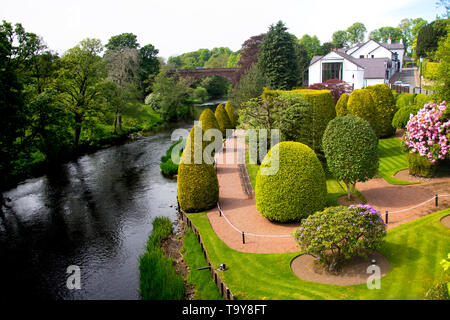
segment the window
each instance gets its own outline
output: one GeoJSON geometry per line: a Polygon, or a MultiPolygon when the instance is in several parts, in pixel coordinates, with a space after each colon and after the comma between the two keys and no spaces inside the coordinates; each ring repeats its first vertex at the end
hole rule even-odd
{"type": "Polygon", "coordinates": [[[364,55],[360,55],[359,58],[363,59],[364,57],[364,55]]]}
{"type": "Polygon", "coordinates": [[[324,82],[330,79],[335,79],[342,80],[342,76],[343,64],[342,62],[340,63],[323,63],[322,66],[322,82],[324,82]]]}
{"type": "Polygon", "coordinates": [[[371,58],[374,58],[374,55],[371,55],[371,58]]]}

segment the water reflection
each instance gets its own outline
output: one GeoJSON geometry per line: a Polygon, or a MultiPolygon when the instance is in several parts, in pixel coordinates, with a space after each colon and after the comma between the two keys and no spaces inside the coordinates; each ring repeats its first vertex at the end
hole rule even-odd
{"type": "Polygon", "coordinates": [[[2,299],[138,299],[138,257],[142,252],[151,229],[152,217],[163,215],[175,219],[176,213],[169,205],[176,205],[176,182],[165,178],[160,174],[159,159],[170,145],[170,131],[84,156],[73,162],[59,166],[46,176],[29,180],[3,194],[12,199],[11,208],[5,209],[0,218],[0,271],[3,276],[0,295],[2,299]],[[71,291],[66,288],[66,269],[71,265],[81,266],[81,291],[71,291]]]}

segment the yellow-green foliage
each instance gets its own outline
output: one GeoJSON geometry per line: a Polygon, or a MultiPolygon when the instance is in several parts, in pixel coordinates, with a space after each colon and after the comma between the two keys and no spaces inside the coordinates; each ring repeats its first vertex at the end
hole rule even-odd
{"type": "Polygon", "coordinates": [[[311,140],[312,142],[310,146],[315,152],[320,152],[322,148],[322,140],[323,134],[329,122],[336,117],[336,111],[333,96],[329,90],[295,89],[297,90],[285,91],[278,90],[270,91],[265,91],[264,94],[270,94],[277,95],[282,98],[289,95],[298,94],[302,95],[312,106],[311,127],[312,127],[311,134],[311,140]]]}
{"type": "Polygon", "coordinates": [[[198,143],[194,138],[195,132],[199,133],[203,134],[203,130],[196,125],[191,131],[186,143],[186,147],[183,152],[178,170],[177,187],[178,195],[178,199],[182,210],[186,212],[200,212],[214,207],[217,203],[219,196],[219,186],[216,171],[213,164],[207,164],[203,158],[202,164],[195,164],[194,160],[194,151],[202,152],[206,144],[203,142],[198,143]]]}
{"type": "Polygon", "coordinates": [[[345,93],[343,94],[342,94],[337,103],[335,108],[336,110],[336,115],[339,116],[343,116],[347,115],[347,105],[349,97],[349,95],[345,93]]]}
{"type": "Polygon", "coordinates": [[[220,127],[216,119],[214,114],[211,109],[208,108],[204,110],[200,116],[199,121],[201,122],[203,131],[205,132],[211,129],[216,129],[220,130],[220,127]]]}
{"type": "Polygon", "coordinates": [[[415,95],[414,93],[403,93],[399,94],[396,100],[397,107],[400,108],[407,106],[414,105],[414,101],[415,95]]]}
{"type": "Polygon", "coordinates": [[[226,136],[226,130],[231,128],[232,130],[233,126],[229,117],[223,105],[221,104],[220,103],[216,109],[215,116],[219,125],[220,129],[221,130],[224,137],[226,136]]]}
{"type": "Polygon", "coordinates": [[[348,113],[359,117],[369,122],[372,128],[379,138],[379,130],[377,125],[377,121],[375,112],[375,104],[369,90],[363,89],[355,89],[351,94],[348,101],[347,107],[348,113]]]}
{"type": "Polygon", "coordinates": [[[440,64],[441,63],[435,62],[427,62],[425,66],[424,75],[425,78],[432,80],[436,80],[438,77],[438,72],[440,64]]]}
{"type": "Polygon", "coordinates": [[[233,128],[236,128],[238,124],[238,117],[233,107],[230,102],[231,101],[228,101],[225,106],[225,110],[227,113],[232,124],[233,128]]]}
{"type": "Polygon", "coordinates": [[[378,131],[374,130],[378,137],[389,137],[395,133],[395,129],[392,125],[392,120],[396,111],[395,100],[389,87],[385,84],[376,84],[378,85],[373,85],[366,88],[371,94],[375,104],[375,112],[376,120],[378,131]]]}
{"type": "Polygon", "coordinates": [[[431,95],[421,94],[417,94],[414,98],[414,105],[418,107],[423,108],[424,105],[429,103],[432,102],[433,102],[433,98],[431,95]]]}
{"type": "Polygon", "coordinates": [[[302,143],[296,142],[281,142],[275,146],[269,151],[261,165],[256,178],[256,182],[255,195],[257,208],[261,215],[272,221],[281,222],[300,221],[315,212],[323,209],[326,204],[327,191],[325,173],[316,155],[312,149],[302,143]],[[261,171],[264,168],[274,167],[274,163],[277,159],[276,155],[278,155],[279,161],[279,169],[275,174],[269,175],[263,175],[261,171]]]}
{"type": "Polygon", "coordinates": [[[397,101],[398,94],[399,95],[397,91],[393,90],[390,91],[392,92],[395,102],[397,101]]]}

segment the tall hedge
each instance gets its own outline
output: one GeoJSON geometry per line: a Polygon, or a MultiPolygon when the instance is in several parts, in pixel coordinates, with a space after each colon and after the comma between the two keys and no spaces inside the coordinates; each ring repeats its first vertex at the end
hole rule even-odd
{"type": "Polygon", "coordinates": [[[371,94],[375,104],[375,113],[377,125],[377,129],[376,133],[378,137],[387,137],[391,136],[395,133],[395,129],[392,125],[392,120],[396,111],[395,100],[390,89],[387,84],[376,84],[378,85],[373,85],[366,88],[371,94]]]}
{"type": "Polygon", "coordinates": [[[337,101],[335,109],[336,109],[336,115],[339,116],[343,116],[347,115],[348,111],[347,110],[347,105],[349,97],[349,95],[345,93],[343,94],[342,94],[338,101],[337,101]]]}
{"type": "Polygon", "coordinates": [[[353,91],[349,98],[347,106],[348,114],[354,115],[359,117],[367,121],[371,126],[374,131],[378,136],[379,131],[377,121],[375,104],[371,94],[370,94],[369,90],[363,89],[358,89],[353,91]]]}
{"type": "Polygon", "coordinates": [[[322,210],[326,204],[327,191],[325,173],[316,155],[312,149],[302,143],[294,142],[281,142],[273,147],[268,153],[261,165],[257,175],[255,191],[256,203],[257,208],[261,215],[272,221],[279,222],[285,222],[300,221],[317,211],[322,210]],[[273,168],[278,159],[278,171],[269,169],[271,174],[263,175],[262,169],[273,168]]]}
{"type": "Polygon", "coordinates": [[[336,111],[333,97],[330,91],[328,90],[299,89],[299,90],[284,91],[278,90],[270,92],[289,102],[289,98],[296,95],[299,95],[306,99],[311,105],[310,113],[305,115],[306,118],[310,119],[310,125],[307,131],[309,131],[309,142],[305,143],[316,152],[322,152],[322,136],[329,122],[336,117],[336,111]]]}
{"type": "Polygon", "coordinates": [[[233,126],[229,117],[223,105],[221,104],[220,103],[216,109],[215,116],[217,120],[220,130],[222,131],[223,137],[226,137],[226,130],[231,128],[232,130],[233,126]]]}
{"type": "Polygon", "coordinates": [[[186,146],[183,152],[178,170],[177,187],[179,201],[181,209],[187,212],[201,212],[209,209],[213,207],[217,204],[219,196],[219,186],[216,171],[213,164],[208,164],[203,160],[201,164],[194,164],[194,151],[204,151],[205,143],[196,143],[194,136],[195,130],[199,130],[203,134],[203,130],[196,125],[191,131],[186,143],[186,146]],[[190,157],[190,162],[188,157],[190,157]]]}
{"type": "Polygon", "coordinates": [[[423,108],[424,105],[429,103],[432,102],[433,102],[433,98],[431,95],[421,94],[417,94],[414,98],[414,105],[418,107],[423,108]]]}
{"type": "Polygon", "coordinates": [[[225,106],[225,111],[226,111],[229,118],[232,124],[232,127],[235,128],[237,127],[238,123],[238,117],[230,101],[228,101],[225,106]]]}
{"type": "Polygon", "coordinates": [[[210,129],[216,129],[220,130],[220,127],[212,110],[208,108],[206,108],[201,114],[199,120],[202,124],[202,128],[204,132],[208,131],[210,129]]]}

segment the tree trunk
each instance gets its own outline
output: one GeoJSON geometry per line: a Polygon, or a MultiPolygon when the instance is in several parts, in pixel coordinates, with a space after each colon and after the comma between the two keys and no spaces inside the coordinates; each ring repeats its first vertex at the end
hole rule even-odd
{"type": "Polygon", "coordinates": [[[75,148],[77,148],[78,147],[81,134],[83,117],[82,115],[76,115],[75,118],[75,124],[76,122],[75,129],[75,133],[74,140],[75,148]]]}
{"type": "Polygon", "coordinates": [[[352,193],[350,184],[348,183],[346,183],[347,190],[347,194],[348,200],[351,200],[352,193]]]}

